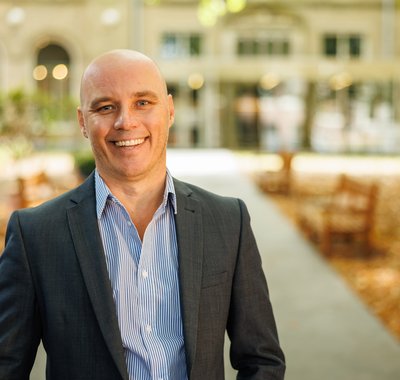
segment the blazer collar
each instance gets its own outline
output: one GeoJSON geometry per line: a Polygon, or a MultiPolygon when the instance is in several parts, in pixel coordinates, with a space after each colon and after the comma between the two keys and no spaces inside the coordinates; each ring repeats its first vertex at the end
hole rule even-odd
{"type": "Polygon", "coordinates": [[[120,332],[110,283],[101,238],[98,227],[96,213],[95,202],[94,176],[93,172],[80,187],[71,193],[71,207],[67,209],[67,213],[70,229],[75,247],[76,252],[90,299],[102,333],[111,354],[123,379],[128,380],[127,370],[120,332]]]}
{"type": "Polygon", "coordinates": [[[192,191],[186,184],[174,179],[174,183],[177,197],[177,205],[178,211],[176,215],[176,224],[179,258],[180,293],[184,333],[185,345],[188,373],[189,375],[195,358],[197,341],[198,319],[202,274],[203,252],[203,222],[200,202],[196,199],[192,191]]]}

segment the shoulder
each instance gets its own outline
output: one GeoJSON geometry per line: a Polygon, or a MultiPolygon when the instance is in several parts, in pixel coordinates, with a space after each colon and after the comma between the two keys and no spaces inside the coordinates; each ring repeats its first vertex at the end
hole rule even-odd
{"type": "Polygon", "coordinates": [[[247,209],[245,204],[241,199],[217,194],[193,184],[181,181],[174,178],[174,183],[177,196],[179,198],[185,197],[200,204],[202,209],[210,212],[211,213],[222,213],[231,216],[237,215],[239,218],[243,213],[247,214],[247,209]]]}
{"type": "Polygon", "coordinates": [[[182,194],[190,197],[197,200],[205,200],[212,201],[223,204],[237,203],[238,199],[237,198],[220,195],[198,186],[191,183],[186,182],[173,178],[174,182],[175,189],[177,194],[182,194]]]}

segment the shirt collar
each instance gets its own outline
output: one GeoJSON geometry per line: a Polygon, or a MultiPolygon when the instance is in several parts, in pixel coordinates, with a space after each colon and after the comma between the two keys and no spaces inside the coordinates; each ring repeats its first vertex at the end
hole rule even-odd
{"type": "MultiPolygon", "coordinates": [[[[95,172],[95,184],[96,202],[96,206],[97,218],[100,219],[105,207],[106,203],[108,199],[112,199],[119,202],[117,198],[113,195],[108,187],[96,169],[95,172]]],[[[176,195],[172,176],[167,168],[166,175],[166,185],[165,187],[162,205],[165,209],[169,200],[172,207],[175,215],[177,212],[177,206],[176,195]]]]}

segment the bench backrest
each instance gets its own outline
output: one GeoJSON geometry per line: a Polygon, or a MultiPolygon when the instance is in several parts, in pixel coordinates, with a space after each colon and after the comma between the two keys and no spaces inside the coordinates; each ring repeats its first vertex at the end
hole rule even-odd
{"type": "Polygon", "coordinates": [[[378,187],[376,183],[363,183],[343,174],[340,178],[338,185],[333,196],[333,207],[347,208],[349,210],[359,214],[364,213],[368,219],[367,223],[372,223],[374,213],[377,200],[378,187]]]}

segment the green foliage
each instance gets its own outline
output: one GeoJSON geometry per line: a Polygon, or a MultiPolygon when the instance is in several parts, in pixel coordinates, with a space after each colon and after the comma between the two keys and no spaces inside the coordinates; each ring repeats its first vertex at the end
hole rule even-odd
{"type": "Polygon", "coordinates": [[[26,112],[26,108],[28,104],[29,100],[27,95],[23,90],[19,88],[14,90],[9,93],[8,97],[10,101],[15,108],[15,111],[19,114],[26,112]]]}
{"type": "Polygon", "coordinates": [[[90,151],[84,150],[86,151],[80,151],[75,153],[74,156],[75,166],[78,171],[82,176],[82,177],[86,177],[94,170],[95,166],[95,161],[92,152],[90,151]]]}
{"type": "Polygon", "coordinates": [[[77,102],[70,98],[65,98],[61,100],[50,95],[42,92],[38,92],[33,94],[31,98],[35,108],[37,117],[48,127],[53,121],[62,120],[71,120],[75,118],[76,112],[77,102]]]}
{"type": "Polygon", "coordinates": [[[59,121],[75,120],[77,102],[71,98],[59,98],[40,92],[30,94],[20,87],[0,96],[0,135],[15,136],[23,135],[28,138],[36,136],[44,136],[51,131],[52,126],[59,121]]]}
{"type": "Polygon", "coordinates": [[[6,135],[19,135],[25,133],[26,128],[29,109],[29,102],[26,95],[23,90],[19,89],[15,89],[7,94],[1,96],[0,101],[1,101],[0,110],[1,108],[0,117],[0,130],[1,134],[6,135]]]}
{"type": "Polygon", "coordinates": [[[23,158],[29,155],[33,152],[33,144],[31,140],[26,137],[22,135],[18,135],[11,138],[9,137],[4,137],[0,138],[0,149],[5,152],[11,157],[16,160],[23,158]]]}

